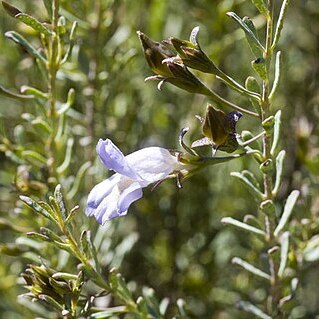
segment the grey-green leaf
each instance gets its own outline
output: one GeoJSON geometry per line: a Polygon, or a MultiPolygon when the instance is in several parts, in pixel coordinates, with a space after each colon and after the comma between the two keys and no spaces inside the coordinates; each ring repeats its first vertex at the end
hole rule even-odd
{"type": "Polygon", "coordinates": [[[270,280],[270,275],[257,268],[249,263],[238,257],[234,257],[232,260],[232,263],[240,266],[249,272],[259,277],[263,278],[267,280],[270,280]]]}
{"type": "Polygon", "coordinates": [[[276,158],[276,175],[275,184],[272,192],[274,196],[276,195],[278,191],[281,184],[282,178],[283,168],[283,164],[286,153],[283,149],[282,151],[280,151],[276,158]]]}
{"type": "Polygon", "coordinates": [[[269,11],[266,4],[264,0],[252,0],[252,2],[259,11],[262,14],[266,17],[269,17],[270,16],[269,11]]]}
{"type": "Polygon", "coordinates": [[[257,185],[255,185],[247,175],[248,174],[237,172],[231,172],[231,176],[239,178],[252,192],[255,196],[256,194],[258,199],[259,198],[261,201],[263,198],[263,194],[260,190],[257,185]]]}
{"type": "Polygon", "coordinates": [[[34,99],[34,96],[32,95],[26,95],[15,93],[5,88],[1,85],[0,86],[0,94],[5,96],[8,97],[16,99],[34,99]]]}
{"type": "Polygon", "coordinates": [[[266,314],[260,309],[254,305],[248,302],[243,301],[239,301],[237,305],[239,309],[241,309],[256,316],[257,317],[263,319],[272,319],[271,317],[266,314]]]}
{"type": "Polygon", "coordinates": [[[37,31],[47,36],[51,35],[52,33],[46,26],[35,18],[27,14],[23,13],[20,13],[16,15],[15,18],[32,28],[37,31]]]}
{"type": "Polygon", "coordinates": [[[60,184],[58,184],[55,189],[54,194],[55,199],[59,207],[59,209],[61,213],[64,218],[64,221],[67,218],[66,213],[67,212],[65,204],[64,199],[62,192],[62,188],[60,184]]]}
{"type": "Polygon", "coordinates": [[[91,162],[85,162],[80,168],[78,171],[72,186],[71,190],[67,193],[66,197],[69,201],[70,200],[76,195],[78,190],[80,186],[84,176],[86,172],[92,164],[91,162]]]}
{"type": "Polygon", "coordinates": [[[52,16],[52,0],[43,0],[44,5],[50,17],[52,16]]]}
{"type": "Polygon", "coordinates": [[[283,213],[276,228],[274,232],[274,236],[277,237],[282,230],[283,230],[287,223],[291,215],[293,209],[299,196],[300,192],[297,190],[293,190],[289,196],[288,196],[284,209],[283,213]]]}
{"type": "Polygon", "coordinates": [[[48,163],[45,157],[37,152],[32,150],[26,150],[21,152],[21,154],[24,159],[33,164],[41,168],[48,163]]]}
{"type": "Polygon", "coordinates": [[[283,27],[284,20],[288,7],[290,0],[283,0],[277,23],[274,37],[272,45],[272,49],[274,49],[276,47],[280,37],[281,31],[283,27]]]}
{"type": "Polygon", "coordinates": [[[264,236],[265,236],[265,232],[264,231],[260,229],[243,222],[237,220],[230,217],[225,217],[220,221],[224,224],[226,224],[234,226],[242,230],[259,235],[264,236]]]}
{"type": "Polygon", "coordinates": [[[278,272],[278,276],[281,277],[283,276],[284,271],[286,267],[288,257],[289,249],[289,237],[290,233],[288,231],[283,233],[280,239],[281,246],[280,255],[280,263],[278,272]]]}
{"type": "Polygon", "coordinates": [[[67,102],[63,104],[62,105],[60,109],[56,112],[60,115],[66,113],[72,106],[74,102],[75,98],[75,90],[72,88],[71,88],[68,93],[67,102]]]}
{"type": "Polygon", "coordinates": [[[72,156],[72,148],[74,143],[74,139],[73,138],[69,138],[67,142],[67,144],[65,152],[65,157],[63,162],[57,168],[57,173],[61,175],[70,167],[72,156]]]}
{"type": "Polygon", "coordinates": [[[281,110],[280,110],[275,114],[274,121],[275,121],[274,125],[273,140],[271,150],[271,155],[274,155],[279,142],[280,133],[281,121],[281,110]]]}
{"type": "Polygon", "coordinates": [[[27,41],[23,36],[18,33],[14,31],[9,31],[5,33],[5,36],[10,39],[24,47],[29,53],[29,54],[38,59],[44,63],[46,63],[46,59],[27,41]]]}
{"type": "Polygon", "coordinates": [[[115,315],[120,315],[120,314],[128,312],[128,310],[126,306],[116,306],[118,307],[113,307],[107,308],[107,310],[100,311],[96,313],[91,314],[90,317],[91,318],[99,319],[110,318],[114,318],[115,315]]]}
{"type": "MultiPolygon", "coordinates": [[[[245,31],[245,33],[246,39],[249,45],[252,52],[255,56],[257,58],[262,57],[263,55],[263,51],[259,45],[256,45],[255,39],[252,39],[250,32],[248,35],[245,31]]],[[[259,41],[258,35],[252,20],[247,17],[244,17],[242,20],[245,25],[249,28],[255,37],[259,41]]]]}
{"type": "Polygon", "coordinates": [[[52,215],[46,210],[33,200],[30,198],[26,196],[20,196],[20,199],[26,204],[30,207],[37,213],[51,220],[51,221],[55,221],[52,215]]]}
{"type": "MultiPolygon", "coordinates": [[[[261,54],[265,51],[265,49],[258,39],[254,33],[248,26],[236,13],[232,12],[228,12],[227,15],[233,18],[239,25],[245,33],[247,39],[252,49],[253,46],[252,52],[253,51],[255,55],[257,52],[261,52],[261,54]]],[[[255,57],[259,57],[263,55],[261,55],[259,54],[255,57]]]]}
{"type": "Polygon", "coordinates": [[[61,64],[63,64],[67,61],[70,56],[71,55],[75,40],[75,36],[77,28],[78,23],[76,22],[78,21],[74,21],[70,32],[69,39],[69,46],[66,53],[61,62],[61,64]]]}
{"type": "Polygon", "coordinates": [[[269,100],[272,100],[276,93],[279,86],[280,81],[281,67],[281,51],[278,51],[276,55],[275,68],[275,73],[273,85],[271,91],[269,95],[269,100]]]}
{"type": "Polygon", "coordinates": [[[21,93],[26,94],[34,98],[34,97],[46,100],[48,99],[48,94],[41,91],[40,90],[33,87],[27,86],[28,85],[23,85],[22,87],[21,85],[20,91],[21,93]]]}

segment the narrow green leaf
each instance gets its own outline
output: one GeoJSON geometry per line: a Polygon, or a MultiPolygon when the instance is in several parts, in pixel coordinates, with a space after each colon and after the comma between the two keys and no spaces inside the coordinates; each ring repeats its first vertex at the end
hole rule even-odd
{"type": "Polygon", "coordinates": [[[66,32],[66,20],[64,16],[60,16],[58,20],[57,27],[57,33],[60,35],[64,35],[66,32]]]}
{"type": "Polygon", "coordinates": [[[265,215],[272,218],[276,218],[276,206],[275,206],[273,201],[268,199],[261,202],[259,207],[261,212],[265,215]]]}
{"type": "Polygon", "coordinates": [[[243,268],[249,272],[259,277],[269,280],[271,279],[270,275],[257,268],[254,266],[238,257],[234,257],[232,260],[232,263],[242,267],[243,268]]]}
{"type": "Polygon", "coordinates": [[[51,221],[55,221],[52,215],[46,210],[40,206],[40,205],[30,198],[26,196],[20,196],[20,199],[26,204],[30,207],[37,213],[45,217],[46,218],[50,219],[51,221]]]}
{"type": "Polygon", "coordinates": [[[35,18],[27,14],[23,13],[20,13],[16,15],[15,18],[32,28],[37,31],[47,36],[51,35],[53,33],[47,27],[35,18]]]}
{"type": "Polygon", "coordinates": [[[248,189],[252,191],[253,195],[254,193],[261,201],[263,198],[263,193],[259,190],[257,186],[253,184],[251,180],[247,177],[247,174],[245,174],[238,172],[231,172],[231,176],[239,178],[248,188],[248,189]]]}
{"type": "MultiPolygon", "coordinates": [[[[108,318],[112,318],[116,315],[117,315],[128,312],[129,311],[126,306],[118,306],[116,307],[110,307],[105,310],[101,311],[99,311],[90,315],[90,318],[101,319],[108,318]]],[[[94,307],[93,310],[94,312],[94,307]]]]}
{"type": "Polygon", "coordinates": [[[31,55],[35,58],[39,59],[41,62],[46,63],[46,59],[27,41],[23,36],[18,33],[14,31],[9,31],[5,33],[5,36],[10,39],[24,47],[30,55],[31,55]]]}
{"type": "Polygon", "coordinates": [[[139,296],[136,302],[137,304],[138,309],[141,314],[141,317],[148,317],[148,306],[145,299],[141,296],[139,296]]]}
{"type": "Polygon", "coordinates": [[[109,273],[108,279],[109,283],[110,286],[113,291],[117,291],[118,289],[118,280],[116,275],[117,275],[116,269],[114,268],[112,268],[109,273]]]}
{"type": "Polygon", "coordinates": [[[4,254],[10,256],[21,256],[25,251],[26,250],[18,246],[20,245],[10,244],[0,244],[0,254],[4,254]]]}
{"type": "Polygon", "coordinates": [[[289,238],[290,234],[287,230],[287,232],[284,232],[280,238],[281,247],[280,256],[280,263],[278,271],[278,276],[281,278],[283,276],[284,270],[285,270],[288,257],[289,249],[289,238]]]}
{"type": "Polygon", "coordinates": [[[44,301],[50,305],[54,308],[60,311],[63,311],[63,306],[61,305],[51,297],[47,295],[41,294],[38,297],[39,299],[44,301]]]}
{"type": "Polygon", "coordinates": [[[274,155],[279,142],[280,133],[281,121],[281,110],[280,110],[278,111],[277,111],[274,118],[275,122],[274,125],[273,140],[271,150],[271,155],[274,155]]]}
{"type": "Polygon", "coordinates": [[[281,185],[283,170],[283,164],[286,153],[283,149],[282,151],[279,152],[276,158],[276,175],[275,184],[272,193],[275,196],[278,192],[279,189],[281,185]]]}
{"type": "Polygon", "coordinates": [[[60,109],[56,112],[60,115],[66,113],[72,106],[74,102],[75,96],[75,92],[73,88],[71,88],[68,93],[67,102],[63,104],[62,105],[60,109]]]}
{"type": "Polygon", "coordinates": [[[92,165],[91,162],[87,162],[83,164],[78,171],[77,175],[76,176],[72,187],[70,191],[67,193],[66,197],[69,201],[70,200],[76,195],[81,184],[83,178],[85,174],[88,169],[92,165]]]}
{"type": "Polygon", "coordinates": [[[225,217],[220,221],[224,224],[226,224],[234,226],[242,230],[259,235],[264,236],[267,234],[262,230],[260,229],[243,222],[237,220],[230,217],[225,217]]]}
{"type": "MultiPolygon", "coordinates": [[[[257,58],[262,57],[263,55],[263,51],[258,44],[257,46],[254,39],[253,39],[245,33],[246,39],[252,52],[255,56],[257,58]]],[[[248,27],[257,39],[259,40],[257,32],[253,23],[252,20],[247,17],[244,17],[242,20],[244,24],[248,27]]]]}
{"type": "Polygon", "coordinates": [[[21,13],[21,11],[17,8],[9,4],[4,1],[2,1],[2,5],[5,10],[10,16],[15,17],[16,15],[21,13]]]}
{"type": "Polygon", "coordinates": [[[99,272],[99,264],[97,256],[97,253],[94,245],[93,244],[91,236],[91,232],[89,231],[87,231],[86,236],[88,244],[88,250],[94,261],[95,265],[99,272]]]}
{"type": "Polygon", "coordinates": [[[0,218],[0,231],[7,230],[12,231],[10,232],[24,233],[28,232],[29,229],[21,226],[15,223],[10,221],[6,218],[0,218]]]}
{"type": "Polygon", "coordinates": [[[99,263],[97,257],[97,253],[95,247],[92,242],[91,237],[91,232],[86,230],[84,230],[81,234],[80,240],[82,249],[85,254],[87,258],[93,260],[96,268],[99,268],[99,263]]]}
{"type": "Polygon", "coordinates": [[[314,235],[314,236],[310,238],[306,244],[306,246],[303,250],[303,257],[305,261],[310,262],[317,262],[315,261],[319,260],[319,235],[314,235]]]}
{"type": "Polygon", "coordinates": [[[289,196],[288,196],[284,209],[283,213],[276,228],[274,232],[274,236],[277,237],[282,230],[283,230],[287,223],[289,218],[290,218],[292,211],[299,196],[300,192],[297,190],[293,190],[289,196]]]}
{"type": "Polygon", "coordinates": [[[67,283],[63,281],[59,281],[54,279],[55,278],[49,277],[49,283],[52,287],[54,291],[62,295],[63,295],[70,292],[69,286],[68,283],[67,283]]]}
{"type": "Polygon", "coordinates": [[[41,227],[40,230],[41,234],[46,237],[50,239],[49,240],[53,242],[57,242],[63,244],[65,244],[60,235],[56,234],[55,232],[50,229],[45,227],[41,227]]]}
{"type": "Polygon", "coordinates": [[[77,280],[78,276],[73,274],[62,272],[57,272],[52,275],[52,276],[54,279],[61,280],[61,279],[64,280],[77,280]]]}
{"type": "Polygon", "coordinates": [[[263,52],[265,51],[265,49],[258,39],[254,33],[247,25],[236,13],[232,12],[228,12],[227,15],[234,19],[239,25],[245,33],[247,39],[253,52],[262,52],[256,57],[261,57],[263,52]]]}
{"type": "Polygon", "coordinates": [[[77,21],[74,21],[70,32],[69,41],[70,41],[69,44],[67,51],[61,62],[61,64],[64,64],[68,59],[72,53],[73,48],[75,41],[75,36],[78,24],[77,21]]]}
{"type": "Polygon", "coordinates": [[[283,26],[285,17],[288,7],[290,0],[283,0],[277,23],[273,41],[271,48],[273,49],[277,46],[283,26]]]}
{"type": "Polygon", "coordinates": [[[32,239],[39,241],[44,241],[46,242],[51,241],[49,240],[51,239],[46,236],[45,235],[34,232],[27,232],[27,236],[32,239]]]}
{"type": "Polygon", "coordinates": [[[183,299],[179,298],[176,303],[177,305],[178,310],[183,319],[187,319],[188,317],[186,313],[185,307],[186,309],[186,303],[183,299]]]}
{"type": "Polygon", "coordinates": [[[160,316],[165,317],[166,313],[167,313],[168,307],[170,303],[170,299],[167,297],[165,298],[164,298],[160,301],[159,308],[160,316]]]}
{"type": "Polygon", "coordinates": [[[69,244],[64,242],[61,236],[60,236],[50,229],[45,227],[41,227],[40,231],[42,235],[48,238],[49,238],[50,243],[57,247],[66,251],[69,253],[73,253],[69,244]]]}
{"type": "Polygon", "coordinates": [[[281,51],[278,51],[276,55],[275,68],[275,73],[273,85],[271,91],[269,95],[269,100],[272,100],[276,93],[279,86],[280,81],[281,69],[281,51]]]}
{"type": "Polygon", "coordinates": [[[52,0],[43,0],[43,3],[50,17],[52,17],[52,0]]]}
{"type": "Polygon", "coordinates": [[[54,216],[58,223],[58,225],[61,225],[62,220],[64,220],[62,213],[55,197],[53,196],[49,196],[49,199],[50,205],[52,208],[54,216]]]}
{"type": "Polygon", "coordinates": [[[62,188],[60,184],[58,184],[55,189],[54,194],[55,199],[59,207],[59,209],[62,215],[64,220],[66,220],[67,216],[66,217],[67,211],[67,210],[65,206],[64,198],[62,192],[62,188]]]}
{"type": "Polygon", "coordinates": [[[110,286],[113,291],[116,291],[118,297],[124,301],[128,306],[131,305],[136,306],[131,293],[127,287],[125,281],[121,275],[122,274],[119,274],[115,268],[112,268],[109,273],[109,278],[108,276],[110,286]]]}
{"type": "Polygon", "coordinates": [[[260,87],[258,82],[253,76],[249,76],[249,78],[248,76],[245,82],[245,87],[249,90],[254,92],[259,93],[261,92],[260,87]]]}
{"type": "Polygon", "coordinates": [[[8,97],[18,99],[34,99],[34,96],[32,95],[26,95],[15,93],[5,88],[1,85],[0,86],[0,94],[5,96],[8,97]]]}
{"type": "Polygon", "coordinates": [[[48,136],[52,133],[52,129],[51,128],[47,122],[40,118],[37,118],[31,122],[31,124],[34,129],[43,140],[47,140],[48,136]]]}
{"type": "Polygon", "coordinates": [[[264,319],[272,319],[272,317],[271,317],[266,314],[260,309],[254,305],[248,302],[243,301],[239,301],[237,305],[239,309],[243,310],[254,315],[259,318],[264,319]]]}
{"type": "Polygon", "coordinates": [[[57,167],[57,170],[58,174],[62,175],[69,167],[71,162],[72,156],[72,148],[74,143],[74,139],[73,138],[69,138],[67,142],[66,150],[65,153],[65,157],[63,163],[57,167]]]}
{"type": "Polygon", "coordinates": [[[54,211],[51,206],[47,203],[43,201],[39,201],[38,203],[40,207],[41,207],[46,210],[46,211],[50,213],[50,215],[54,217],[54,211]]]}
{"type": "Polygon", "coordinates": [[[262,15],[263,14],[266,18],[270,17],[270,14],[266,4],[264,0],[252,0],[252,2],[262,15]]]}
{"type": "Polygon", "coordinates": [[[25,85],[24,85],[20,88],[20,92],[24,94],[31,95],[34,97],[46,100],[48,99],[48,94],[41,91],[35,88],[25,85]]]}
{"type": "Polygon", "coordinates": [[[70,210],[69,214],[66,219],[65,222],[66,225],[70,223],[74,217],[76,213],[80,207],[79,205],[78,205],[74,207],[70,210]]]}
{"type": "Polygon", "coordinates": [[[47,162],[46,158],[37,152],[35,151],[29,150],[25,150],[24,152],[23,150],[21,154],[23,158],[24,158],[35,165],[39,167],[42,167],[47,164],[47,162]]]}

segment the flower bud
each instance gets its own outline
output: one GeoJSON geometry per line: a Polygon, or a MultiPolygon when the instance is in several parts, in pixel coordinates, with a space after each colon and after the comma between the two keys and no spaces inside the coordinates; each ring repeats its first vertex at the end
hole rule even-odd
{"type": "Polygon", "coordinates": [[[169,82],[174,85],[191,93],[194,93],[205,94],[208,90],[204,84],[195,76],[183,65],[177,63],[171,62],[166,62],[168,68],[172,74],[173,76],[165,79],[166,82],[169,82]]]}
{"type": "Polygon", "coordinates": [[[163,60],[174,56],[175,54],[171,51],[169,49],[165,44],[158,42],[152,40],[143,33],[139,31],[136,31],[143,47],[146,60],[149,66],[154,73],[166,77],[170,77],[171,73],[167,65],[162,63],[163,60]]]}
{"type": "Polygon", "coordinates": [[[169,39],[172,44],[178,53],[179,57],[186,66],[206,73],[214,74],[218,73],[218,70],[214,63],[213,63],[201,49],[197,40],[197,36],[199,31],[199,27],[195,27],[191,32],[190,41],[181,40],[173,37],[169,39]]]}
{"type": "Polygon", "coordinates": [[[212,145],[216,149],[230,153],[234,152],[238,148],[238,144],[235,127],[237,122],[241,118],[242,114],[236,111],[227,114],[220,110],[216,109],[212,106],[208,105],[205,118],[203,121],[203,133],[205,136],[205,138],[194,142],[191,147],[205,146],[203,145],[212,145]]]}

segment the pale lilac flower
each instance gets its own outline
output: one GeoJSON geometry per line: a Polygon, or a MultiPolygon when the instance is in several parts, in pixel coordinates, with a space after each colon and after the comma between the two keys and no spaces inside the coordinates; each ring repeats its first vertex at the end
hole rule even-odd
{"type": "Polygon", "coordinates": [[[130,205],[143,196],[142,189],[152,183],[158,182],[168,177],[169,175],[182,168],[183,164],[179,163],[176,156],[174,156],[166,149],[158,147],[147,147],[132,153],[126,156],[114,145],[110,139],[104,140],[100,139],[97,145],[96,149],[101,161],[107,168],[116,172],[114,175],[95,186],[90,193],[88,197],[86,213],[89,216],[94,216],[100,224],[104,224],[108,220],[125,215],[130,205]]]}

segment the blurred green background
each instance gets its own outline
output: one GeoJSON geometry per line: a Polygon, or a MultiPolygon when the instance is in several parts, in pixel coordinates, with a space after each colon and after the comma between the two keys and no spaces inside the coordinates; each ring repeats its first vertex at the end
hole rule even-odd
{"type": "MultiPolygon", "coordinates": [[[[203,49],[223,70],[241,83],[253,72],[249,64],[253,57],[237,25],[225,14],[233,10],[239,15],[252,17],[259,28],[260,38],[264,37],[264,22],[249,0],[184,0],[174,1],[170,0],[68,1],[61,1],[60,14],[66,16],[68,29],[75,19],[79,24],[73,55],[70,60],[58,74],[58,92],[60,101],[65,101],[69,88],[75,88],[76,100],[68,120],[69,134],[75,138],[72,163],[61,185],[66,192],[70,190],[76,173],[85,161],[93,161],[78,192],[70,201],[69,206],[80,204],[81,209],[75,219],[79,229],[91,228],[94,234],[102,264],[106,269],[116,265],[134,290],[139,291],[144,285],[154,288],[159,299],[167,297],[174,303],[179,298],[185,299],[191,318],[251,318],[235,309],[234,304],[241,298],[258,303],[264,300],[266,292],[262,284],[231,264],[232,256],[240,256],[247,260],[263,262],[263,254],[259,253],[260,242],[221,224],[221,217],[230,216],[241,219],[248,214],[256,215],[257,206],[253,198],[239,182],[229,176],[230,172],[248,168],[258,173],[258,167],[252,159],[245,159],[210,168],[185,181],[183,189],[178,190],[173,180],[165,182],[154,190],[145,189],[143,198],[132,206],[127,217],[118,219],[103,227],[84,216],[86,196],[94,184],[109,176],[106,170],[96,159],[95,146],[99,138],[110,138],[126,154],[146,146],[155,145],[173,149],[178,147],[178,133],[181,128],[187,126],[191,128],[189,135],[195,139],[201,137],[199,123],[193,115],[204,114],[208,100],[204,97],[192,95],[166,84],[160,93],[153,82],[144,83],[144,78],[150,75],[136,32],[141,30],[156,41],[172,36],[187,39],[193,26],[201,26],[199,40],[203,49]]],[[[275,109],[283,109],[282,147],[288,152],[285,168],[285,180],[279,196],[283,200],[293,188],[302,189],[302,205],[297,209],[296,219],[317,218],[319,211],[318,149],[319,87],[319,9],[317,0],[293,1],[289,9],[280,44],[284,63],[280,92],[274,103],[275,109]]],[[[21,165],[27,165],[28,180],[44,181],[43,174],[28,163],[14,161],[0,152],[0,192],[1,250],[3,254],[0,260],[0,318],[34,318],[33,305],[16,296],[24,292],[19,275],[31,261],[37,263],[39,254],[56,268],[72,269],[72,261],[61,262],[61,254],[48,246],[37,247],[23,236],[24,231],[36,230],[44,224],[18,201],[18,194],[32,195],[32,190],[20,189],[16,182],[21,176],[21,165]]],[[[46,91],[46,85],[43,76],[29,55],[3,35],[7,31],[16,29],[38,48],[41,43],[33,32],[7,15],[1,7],[0,12],[0,84],[17,91],[23,85],[33,86],[46,91]]],[[[23,102],[0,97],[1,138],[36,147],[40,137],[29,132],[23,113],[37,114],[37,106],[32,102],[23,102]],[[27,127],[22,136],[18,134],[22,124],[27,127]]],[[[297,298],[299,304],[293,318],[314,318],[319,312],[319,302],[318,263],[314,261],[300,270],[302,274],[300,294],[297,298]]],[[[44,21],[48,18],[41,0],[24,1],[13,0],[10,3],[44,21]]],[[[212,76],[207,75],[201,78],[223,96],[244,106],[248,101],[228,89],[212,76]]],[[[244,116],[238,124],[238,132],[249,130],[256,133],[257,122],[244,116]]],[[[33,195],[43,199],[46,195],[37,193],[33,195]]],[[[297,256],[299,240],[295,241],[297,256]]],[[[47,318],[55,318],[48,311],[47,318]]]]}

